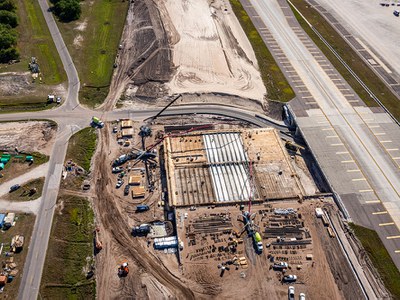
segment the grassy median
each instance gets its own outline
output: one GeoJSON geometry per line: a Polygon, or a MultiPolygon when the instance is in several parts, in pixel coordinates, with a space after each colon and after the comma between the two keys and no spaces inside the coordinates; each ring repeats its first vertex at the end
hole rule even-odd
{"type": "Polygon", "coordinates": [[[55,212],[51,234],[41,283],[40,294],[42,299],[95,299],[96,291],[96,286],[94,278],[86,279],[86,274],[90,269],[94,261],[93,256],[93,237],[94,215],[87,199],[75,196],[63,195],[57,199],[59,205],[55,212]]]}
{"type": "Polygon", "coordinates": [[[272,55],[265,44],[239,0],[230,0],[234,12],[239,21],[251,44],[256,56],[264,84],[267,90],[267,95],[268,99],[282,102],[286,102],[294,98],[295,94],[281,71],[272,55]]]}
{"type": "Polygon", "coordinates": [[[96,141],[97,137],[96,133],[96,129],[91,127],[83,129],[73,135],[70,139],[67,151],[66,158],[67,160],[71,159],[77,164],[87,171],[89,171],[92,157],[94,153],[96,146],[96,141]]]}
{"type": "Polygon", "coordinates": [[[376,232],[376,231],[357,225],[353,223],[350,223],[350,227],[354,230],[356,237],[360,240],[362,244],[373,264],[379,273],[383,281],[385,286],[389,291],[395,299],[400,299],[400,273],[399,271],[393,262],[389,254],[381,240],[376,232]]]}
{"type": "Polygon", "coordinates": [[[77,68],[81,82],[80,102],[91,107],[101,104],[107,96],[112,75],[114,62],[116,57],[118,47],[125,22],[129,1],[110,0],[81,1],[82,14],[79,20],[68,23],[58,23],[61,32],[65,42],[77,68]]]}
{"type": "MultiPolygon", "coordinates": [[[[398,120],[400,120],[400,109],[399,100],[374,72],[371,70],[370,66],[363,61],[358,55],[336,31],[315,9],[304,0],[291,0],[294,5],[335,50],[350,67],[394,116],[398,120]]],[[[300,15],[292,8],[295,15],[301,26],[325,55],[328,59],[365,103],[369,106],[378,106],[378,105],[342,64],[312,30],[300,15]]]]}

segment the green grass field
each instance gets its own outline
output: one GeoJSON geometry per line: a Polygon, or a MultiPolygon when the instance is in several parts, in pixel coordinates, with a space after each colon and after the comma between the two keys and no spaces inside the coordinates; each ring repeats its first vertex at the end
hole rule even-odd
{"type": "Polygon", "coordinates": [[[41,178],[34,179],[22,185],[21,184],[21,188],[13,192],[6,195],[5,197],[7,200],[16,201],[29,201],[34,200],[42,196],[43,187],[45,179],[44,177],[39,177],[41,178]],[[29,195],[29,191],[33,188],[37,188],[37,192],[31,195],[29,195]]]}
{"type": "Polygon", "coordinates": [[[96,133],[96,129],[88,127],[74,134],[71,138],[69,142],[68,148],[67,150],[66,159],[72,159],[76,163],[87,171],[89,171],[90,167],[91,159],[94,153],[96,146],[96,141],[97,137],[96,133]]]}
{"type": "Polygon", "coordinates": [[[96,291],[95,279],[86,279],[86,273],[93,262],[93,241],[94,215],[87,199],[75,196],[63,195],[58,198],[58,202],[62,202],[61,209],[54,214],[53,224],[41,283],[40,294],[42,299],[95,299],[96,291]]]}
{"type": "MultiPolygon", "coordinates": [[[[321,15],[304,0],[291,0],[296,7],[303,15],[318,31],[337,52],[350,67],[371,90],[394,116],[398,120],[400,120],[400,104],[399,100],[370,68],[345,41],[330,25],[321,15]]],[[[293,9],[292,9],[301,26],[312,39],[339,72],[345,79],[364,102],[369,106],[379,106],[369,95],[340,62],[318,37],[306,23],[302,17],[293,9]]]]}
{"type": "Polygon", "coordinates": [[[77,68],[82,83],[81,88],[80,101],[84,104],[93,107],[103,102],[107,94],[110,83],[113,70],[113,65],[115,60],[120,39],[125,22],[129,1],[105,0],[81,1],[82,13],[80,19],[76,21],[68,23],[58,23],[61,32],[77,68]],[[79,34],[82,38],[80,46],[74,45],[74,40],[79,34]],[[80,25],[83,30],[78,30],[80,25]]]}
{"type": "Polygon", "coordinates": [[[234,12],[239,21],[251,44],[256,56],[264,84],[267,90],[267,95],[268,99],[282,102],[286,102],[294,98],[295,94],[281,71],[275,61],[253,24],[246,12],[242,6],[239,0],[230,0],[234,12]]]}
{"type": "Polygon", "coordinates": [[[28,64],[30,61],[31,57],[36,57],[42,74],[43,84],[50,85],[60,84],[66,80],[66,75],[44,18],[37,1],[31,0],[15,0],[19,22],[19,26],[17,27],[18,35],[18,42],[17,47],[20,54],[20,62],[12,65],[0,64],[0,72],[15,72],[28,71],[28,64]]]}
{"type": "Polygon", "coordinates": [[[350,227],[354,230],[356,236],[361,242],[373,264],[378,271],[386,287],[395,299],[400,299],[400,273],[393,262],[389,254],[378,235],[376,231],[357,225],[353,223],[350,223],[350,227]]]}

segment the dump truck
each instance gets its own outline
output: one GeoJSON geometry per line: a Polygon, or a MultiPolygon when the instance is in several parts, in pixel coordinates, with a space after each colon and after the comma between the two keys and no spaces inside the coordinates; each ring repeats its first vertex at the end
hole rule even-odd
{"type": "Polygon", "coordinates": [[[262,239],[260,234],[258,232],[254,232],[253,237],[254,243],[257,250],[257,251],[261,253],[263,249],[262,239]]]}
{"type": "Polygon", "coordinates": [[[97,117],[93,116],[92,119],[91,124],[100,128],[104,127],[104,122],[103,122],[97,117]]]}

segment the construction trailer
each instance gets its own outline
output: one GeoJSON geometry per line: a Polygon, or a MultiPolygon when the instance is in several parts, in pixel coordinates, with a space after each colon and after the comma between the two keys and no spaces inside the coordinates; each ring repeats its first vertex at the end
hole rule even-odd
{"type": "Polygon", "coordinates": [[[134,131],[134,129],[132,128],[125,128],[127,129],[122,129],[121,133],[123,138],[129,138],[133,137],[134,131]]]}
{"type": "Polygon", "coordinates": [[[131,191],[132,197],[133,198],[143,198],[145,195],[145,187],[143,186],[133,186],[131,191]]]}
{"type": "Polygon", "coordinates": [[[135,185],[137,186],[141,184],[141,182],[142,176],[140,175],[131,175],[129,178],[128,184],[131,185],[135,185]]]}
{"type": "Polygon", "coordinates": [[[178,241],[177,236],[174,236],[170,237],[154,238],[154,248],[157,250],[161,250],[169,248],[177,248],[178,246],[178,241]]]}
{"type": "Polygon", "coordinates": [[[133,123],[132,120],[122,120],[121,123],[121,128],[123,129],[127,128],[131,128],[133,127],[133,123]]]}

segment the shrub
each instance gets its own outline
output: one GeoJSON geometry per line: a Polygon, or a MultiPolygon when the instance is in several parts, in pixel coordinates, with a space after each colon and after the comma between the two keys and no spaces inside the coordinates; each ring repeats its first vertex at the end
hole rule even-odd
{"type": "Polygon", "coordinates": [[[54,9],[55,13],[61,21],[66,22],[68,22],[79,19],[81,13],[81,9],[79,1],[75,0],[60,0],[55,3],[54,9]]]}
{"type": "Polygon", "coordinates": [[[5,10],[0,10],[0,23],[4,24],[9,25],[13,28],[15,28],[18,24],[18,22],[16,14],[13,12],[12,12],[5,10]]]}

